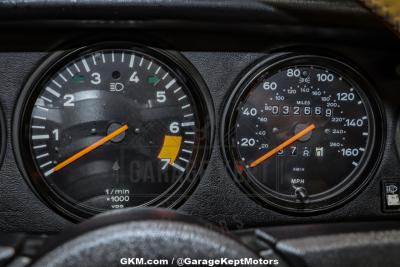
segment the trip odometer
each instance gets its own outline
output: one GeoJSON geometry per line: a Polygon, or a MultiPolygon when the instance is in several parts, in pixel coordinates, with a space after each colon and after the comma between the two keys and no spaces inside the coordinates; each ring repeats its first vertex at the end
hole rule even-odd
{"type": "Polygon", "coordinates": [[[48,60],[27,85],[18,107],[15,131],[19,132],[21,141],[16,144],[21,152],[22,162],[33,185],[46,200],[64,213],[77,219],[110,209],[143,206],[172,206],[178,203],[193,187],[202,168],[211,129],[204,125],[210,111],[205,102],[206,93],[204,83],[196,75],[190,76],[186,71],[194,71],[182,57],[157,50],[123,43],[118,45],[106,43],[68,53],[63,56],[56,55],[48,60]]]}
{"type": "Polygon", "coordinates": [[[365,171],[371,154],[376,143],[376,126],[371,104],[365,92],[370,86],[356,72],[346,65],[330,58],[297,56],[292,58],[276,61],[269,66],[263,65],[257,67],[255,72],[241,82],[231,100],[232,104],[226,111],[227,125],[223,134],[226,138],[226,149],[232,168],[242,185],[258,198],[277,207],[291,211],[309,212],[328,208],[345,200],[357,190],[367,179],[370,173],[365,171]]]}

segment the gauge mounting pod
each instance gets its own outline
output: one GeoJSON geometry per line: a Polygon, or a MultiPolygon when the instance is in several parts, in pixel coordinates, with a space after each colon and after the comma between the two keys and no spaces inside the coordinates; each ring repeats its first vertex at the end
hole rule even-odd
{"type": "Polygon", "coordinates": [[[354,69],[347,64],[322,56],[285,54],[262,61],[241,79],[228,101],[223,117],[222,137],[224,144],[224,154],[229,164],[230,170],[235,179],[249,196],[262,203],[281,210],[298,213],[307,213],[326,210],[340,205],[356,194],[374,174],[374,169],[380,157],[383,140],[383,121],[380,106],[370,83],[354,69]]]}
{"type": "Polygon", "coordinates": [[[29,79],[20,97],[15,115],[14,131],[15,135],[14,144],[20,166],[25,176],[42,199],[68,217],[79,220],[110,209],[145,206],[174,207],[183,201],[195,186],[208,158],[213,134],[213,111],[210,97],[205,84],[191,64],[178,53],[163,51],[129,43],[102,43],[72,51],[56,53],[46,60],[29,79]]]}

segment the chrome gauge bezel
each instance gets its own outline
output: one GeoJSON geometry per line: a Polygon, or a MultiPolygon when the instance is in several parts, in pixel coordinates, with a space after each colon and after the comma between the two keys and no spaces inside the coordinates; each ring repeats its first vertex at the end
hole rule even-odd
{"type": "Polygon", "coordinates": [[[220,134],[222,146],[222,152],[227,164],[228,170],[236,183],[248,197],[264,206],[269,207],[281,212],[297,214],[305,214],[316,213],[330,210],[344,204],[360,192],[372,178],[382,155],[385,135],[384,131],[386,123],[385,123],[382,111],[382,106],[372,84],[357,70],[348,64],[330,57],[323,55],[288,53],[280,53],[263,59],[250,68],[240,79],[225,103],[225,107],[221,121],[222,122],[220,134]],[[238,173],[234,165],[236,156],[230,132],[235,122],[237,107],[239,103],[247,94],[256,80],[267,72],[273,72],[294,65],[315,65],[329,68],[347,79],[353,84],[357,84],[360,88],[362,100],[366,101],[366,106],[371,125],[371,131],[372,135],[369,141],[367,154],[364,156],[363,163],[352,176],[347,178],[332,190],[319,194],[320,196],[302,201],[292,198],[286,197],[272,190],[262,186],[245,172],[238,173]]]}
{"type": "Polygon", "coordinates": [[[190,90],[189,94],[195,99],[200,122],[199,129],[201,129],[200,143],[192,164],[183,178],[154,202],[151,206],[175,208],[183,203],[195,188],[208,163],[214,134],[214,113],[211,96],[205,83],[198,72],[186,58],[178,52],[162,50],[127,41],[107,41],[105,42],[97,43],[75,49],[67,49],[63,51],[53,53],[35,70],[26,83],[19,97],[14,114],[13,129],[13,145],[18,165],[26,181],[41,200],[60,214],[74,221],[81,221],[96,214],[75,205],[58,194],[48,183],[39,171],[33,158],[30,144],[27,135],[29,131],[27,129],[30,115],[36,98],[44,82],[67,63],[85,54],[104,49],[130,49],[154,57],[165,65],[178,77],[185,83],[190,90]]]}

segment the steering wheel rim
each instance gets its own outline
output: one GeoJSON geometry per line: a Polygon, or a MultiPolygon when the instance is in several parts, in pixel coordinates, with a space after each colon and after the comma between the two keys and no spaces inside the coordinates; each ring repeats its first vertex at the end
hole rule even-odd
{"type": "Polygon", "coordinates": [[[157,259],[165,259],[171,261],[179,258],[206,259],[213,259],[226,258],[230,259],[251,258],[259,258],[256,254],[239,241],[233,237],[209,227],[202,222],[191,217],[167,210],[161,209],[151,209],[145,210],[128,209],[124,210],[108,212],[76,226],[58,239],[46,248],[47,252],[39,260],[34,263],[33,267],[45,266],[50,267],[95,266],[99,267],[120,266],[121,259],[130,258],[157,259]]]}

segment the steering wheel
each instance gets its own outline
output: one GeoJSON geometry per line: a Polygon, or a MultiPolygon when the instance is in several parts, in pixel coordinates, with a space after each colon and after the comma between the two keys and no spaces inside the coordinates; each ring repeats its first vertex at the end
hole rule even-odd
{"type": "Polygon", "coordinates": [[[186,215],[183,215],[173,211],[162,209],[126,209],[111,211],[97,216],[74,227],[50,242],[45,246],[44,251],[51,251],[44,254],[33,266],[38,267],[71,267],[75,266],[88,267],[94,266],[99,267],[121,266],[129,258],[161,260],[169,260],[168,265],[179,266],[175,261],[180,261],[185,258],[198,259],[219,259],[223,258],[232,259],[250,258],[257,259],[258,255],[234,237],[210,228],[203,222],[186,215]]]}

